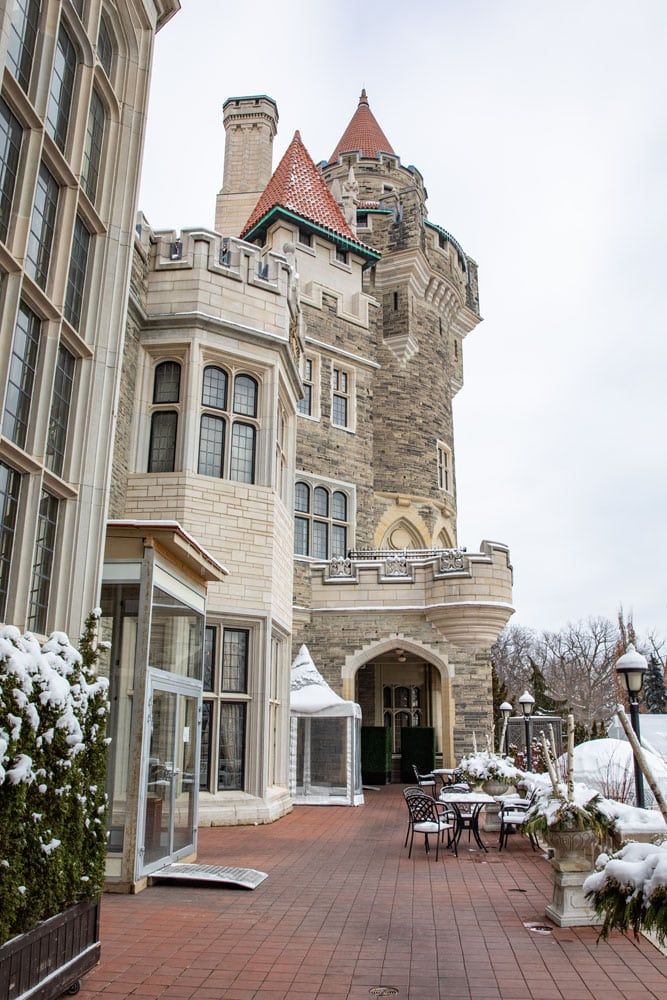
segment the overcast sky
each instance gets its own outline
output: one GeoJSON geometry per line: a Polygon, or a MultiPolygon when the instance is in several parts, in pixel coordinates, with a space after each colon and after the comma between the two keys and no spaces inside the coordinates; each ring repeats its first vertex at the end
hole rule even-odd
{"type": "Polygon", "coordinates": [[[429,219],[451,231],[478,263],[483,323],[467,337],[464,348],[465,385],[454,403],[460,543],[475,551],[483,537],[508,543],[515,570],[515,622],[551,629],[594,614],[614,617],[619,604],[634,612],[635,625],[667,635],[667,410],[665,380],[667,369],[667,2],[655,0],[411,0],[339,0],[334,4],[295,0],[235,4],[214,0],[182,0],[182,9],[157,38],[140,205],[154,227],[213,226],[215,194],[221,186],[224,142],[221,106],[225,97],[265,92],[277,100],[280,117],[274,167],[297,127],[315,162],[329,157],[366,87],[372,109],[403,163],[419,167],[429,192],[429,219]]]}

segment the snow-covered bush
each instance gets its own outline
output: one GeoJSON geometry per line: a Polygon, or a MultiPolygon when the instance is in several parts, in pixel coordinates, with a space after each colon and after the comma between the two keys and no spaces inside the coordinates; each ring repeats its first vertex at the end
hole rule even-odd
{"type": "Polygon", "coordinates": [[[641,930],[654,932],[661,944],[667,940],[667,839],[658,844],[631,842],[612,855],[603,854],[598,857],[596,864],[597,871],[588,877],[584,884],[584,891],[588,893],[596,909],[604,918],[601,934],[605,938],[612,929],[626,931],[631,928],[637,936],[641,930]]]}
{"type": "Polygon", "coordinates": [[[524,828],[529,834],[544,835],[552,831],[561,833],[588,830],[595,831],[600,839],[614,833],[616,821],[614,814],[598,791],[580,783],[574,783],[569,796],[567,783],[559,782],[556,790],[540,776],[540,780],[532,783],[536,798],[528,813],[524,828]]]}
{"type": "Polygon", "coordinates": [[[465,780],[472,784],[476,784],[486,781],[495,781],[513,784],[523,778],[523,772],[516,767],[512,759],[503,755],[487,751],[480,751],[462,758],[457,769],[465,780]]]}
{"type": "Polygon", "coordinates": [[[23,635],[13,626],[0,626],[0,942],[31,927],[77,901],[97,897],[104,881],[106,796],[105,791],[107,747],[108,681],[96,675],[97,652],[95,636],[100,613],[98,608],[87,619],[79,650],[73,647],[64,633],[55,631],[42,645],[30,632],[23,635]]]}

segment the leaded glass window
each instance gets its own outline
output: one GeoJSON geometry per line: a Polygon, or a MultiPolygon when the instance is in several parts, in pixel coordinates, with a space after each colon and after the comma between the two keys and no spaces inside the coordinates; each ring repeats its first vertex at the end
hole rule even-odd
{"type": "Polygon", "coordinates": [[[216,627],[206,626],[205,631],[204,640],[203,691],[214,691],[215,669],[216,643],[216,627]]]}
{"type": "Polygon", "coordinates": [[[325,560],[335,557],[346,557],[348,549],[348,496],[340,490],[331,491],[326,487],[318,485],[312,488],[312,499],[310,484],[303,482],[295,482],[295,541],[294,545],[296,554],[325,560]]]}
{"type": "Polygon", "coordinates": [[[216,366],[209,366],[204,369],[202,393],[202,405],[208,407],[225,410],[227,406],[227,375],[224,370],[216,366]]]}
{"type": "Polygon", "coordinates": [[[100,20],[97,48],[98,57],[109,79],[111,75],[114,49],[113,37],[106,18],[102,13],[100,20]]]}
{"type": "Polygon", "coordinates": [[[311,416],[313,411],[313,361],[309,358],[305,359],[303,382],[304,398],[299,401],[298,406],[298,412],[303,415],[311,416]]]}
{"type": "Polygon", "coordinates": [[[237,414],[254,417],[257,415],[257,382],[249,376],[245,375],[236,375],[234,382],[234,394],[233,411],[237,414]]]}
{"type": "Polygon", "coordinates": [[[61,344],[58,351],[50,416],[46,453],[46,466],[58,475],[62,475],[74,378],[75,364],[75,357],[61,344]]]}
{"type": "Polygon", "coordinates": [[[223,633],[222,672],[221,691],[226,692],[245,693],[247,689],[247,672],[248,664],[249,632],[245,629],[224,628],[223,633]]]}
{"type": "Polygon", "coordinates": [[[45,123],[46,130],[61,150],[65,150],[72,103],[77,61],[76,49],[62,23],[59,31],[45,123]]]}
{"type": "Polygon", "coordinates": [[[14,334],[5,401],[2,429],[3,434],[20,447],[25,447],[38,357],[41,323],[39,318],[22,302],[19,307],[14,334]]]}
{"type": "Polygon", "coordinates": [[[226,424],[223,418],[204,413],[201,419],[198,470],[199,474],[221,478],[223,474],[226,424]]]}
{"type": "Polygon", "coordinates": [[[179,402],[180,390],[181,364],[171,361],[166,361],[159,364],[155,367],[153,402],[157,404],[162,403],[174,403],[179,402]]]}
{"type": "Polygon", "coordinates": [[[74,328],[78,330],[80,323],[85,289],[87,268],[91,241],[92,237],[80,217],[77,216],[75,224],[65,300],[64,315],[74,328]]]}
{"type": "Polygon", "coordinates": [[[37,525],[37,532],[28,622],[28,628],[39,633],[46,632],[51,580],[55,552],[58,506],[58,500],[43,490],[41,497],[37,525]]]}
{"type": "Polygon", "coordinates": [[[4,100],[0,97],[0,240],[6,241],[10,224],[12,205],[16,182],[23,132],[21,125],[4,100]]]}
{"type": "Polygon", "coordinates": [[[106,116],[104,106],[96,90],[93,88],[87,126],[82,172],[83,187],[90,200],[94,203],[96,198],[104,138],[106,116]]]}
{"type": "Polygon", "coordinates": [[[20,495],[21,476],[13,469],[0,461],[0,619],[5,619],[15,532],[16,528],[20,495]]]}
{"type": "Polygon", "coordinates": [[[25,271],[41,288],[45,288],[47,282],[56,220],[59,192],[58,183],[43,163],[39,171],[26,254],[25,271]]]}
{"type": "Polygon", "coordinates": [[[32,68],[39,21],[41,0],[15,0],[13,7],[13,13],[9,31],[7,58],[7,64],[24,91],[28,92],[32,68]]]}
{"type": "Polygon", "coordinates": [[[200,762],[200,789],[205,791],[208,790],[210,781],[210,771],[212,752],[212,715],[213,703],[205,700],[202,704],[202,722],[201,739],[200,762]]]}
{"type": "Polygon", "coordinates": [[[333,387],[331,421],[336,426],[346,428],[350,427],[350,377],[345,370],[334,367],[332,372],[333,376],[333,387]]]}
{"type": "Polygon", "coordinates": [[[233,424],[230,463],[230,479],[247,483],[254,483],[256,430],[254,426],[238,422],[233,424]]]}
{"type": "Polygon", "coordinates": [[[177,434],[178,415],[175,411],[154,411],[151,420],[151,432],[149,450],[148,472],[173,472],[175,468],[176,438],[177,434]]]}
{"type": "Polygon", "coordinates": [[[219,705],[220,715],[218,761],[218,779],[217,784],[218,790],[243,790],[244,778],[245,736],[246,722],[246,703],[220,701],[219,705]]]}

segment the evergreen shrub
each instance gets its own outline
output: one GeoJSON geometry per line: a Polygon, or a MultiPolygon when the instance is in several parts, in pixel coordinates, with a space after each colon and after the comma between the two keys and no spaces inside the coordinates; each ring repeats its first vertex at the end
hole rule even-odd
{"type": "Polygon", "coordinates": [[[79,651],[71,645],[65,633],[55,631],[42,645],[30,632],[23,635],[13,626],[0,626],[0,944],[79,901],[97,898],[103,885],[106,849],[106,791],[108,682],[95,671],[102,644],[95,643],[100,609],[95,609],[86,621],[79,651]]]}
{"type": "Polygon", "coordinates": [[[433,727],[413,727],[401,729],[401,782],[414,783],[415,777],[411,766],[415,764],[420,774],[430,773],[435,765],[435,731],[433,727]]]}
{"type": "Polygon", "coordinates": [[[387,727],[361,726],[361,745],[362,779],[366,784],[385,784],[390,780],[392,765],[391,738],[391,730],[387,727]]]}

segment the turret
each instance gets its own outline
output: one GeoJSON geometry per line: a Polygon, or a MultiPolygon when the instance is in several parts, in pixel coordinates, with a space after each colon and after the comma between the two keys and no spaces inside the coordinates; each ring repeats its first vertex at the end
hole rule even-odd
{"type": "Polygon", "coordinates": [[[216,200],[215,229],[224,235],[238,236],[271,178],[273,140],[277,132],[278,114],[276,101],[265,95],[228,98],[223,105],[223,122],[226,133],[223,184],[216,200]]]}

